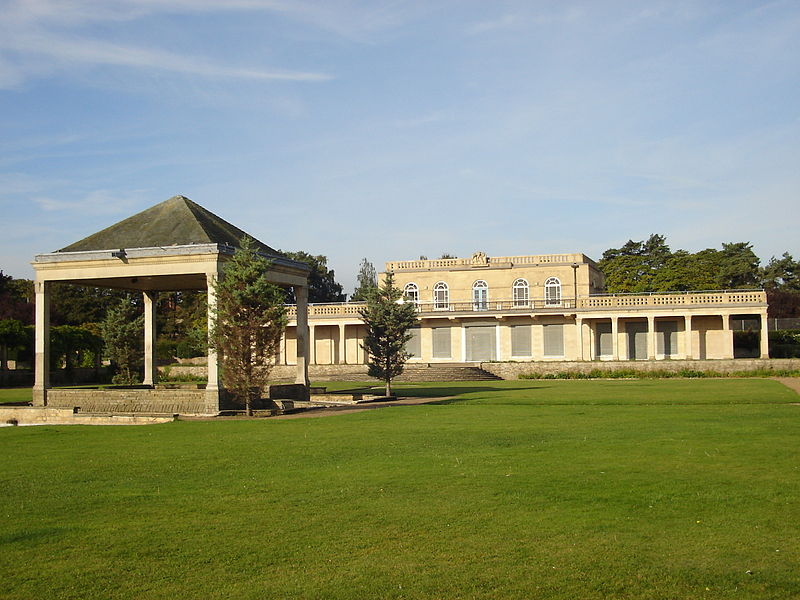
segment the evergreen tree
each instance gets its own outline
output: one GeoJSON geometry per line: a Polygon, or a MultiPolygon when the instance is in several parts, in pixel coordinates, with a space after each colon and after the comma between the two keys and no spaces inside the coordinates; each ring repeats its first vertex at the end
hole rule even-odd
{"type": "Polygon", "coordinates": [[[403,302],[403,291],[394,286],[392,273],[388,273],[382,286],[374,289],[367,295],[367,306],[359,312],[367,328],[363,347],[369,356],[368,375],[386,382],[386,396],[391,396],[391,381],[402,373],[406,361],[410,355],[405,350],[405,345],[412,338],[408,331],[417,321],[415,304],[403,302]]]}
{"type": "MultiPolygon", "coordinates": [[[[327,257],[323,255],[312,255],[303,251],[280,251],[284,255],[293,260],[306,263],[310,266],[308,300],[311,303],[344,302],[345,298],[342,287],[335,279],[335,271],[327,268],[327,257]]],[[[287,290],[287,302],[296,303],[293,290],[287,290]]]]}
{"type": "Polygon", "coordinates": [[[112,383],[127,385],[140,383],[139,372],[143,363],[144,317],[130,301],[122,300],[116,306],[112,306],[108,311],[101,327],[102,335],[105,344],[106,352],[116,369],[116,373],[112,379],[112,383]]]}
{"type": "Polygon", "coordinates": [[[357,278],[358,285],[351,296],[350,301],[366,301],[370,293],[377,288],[377,274],[374,266],[364,257],[361,262],[357,278]]]}
{"type": "Polygon", "coordinates": [[[216,309],[212,314],[211,346],[219,352],[223,383],[225,387],[242,406],[251,414],[254,395],[260,396],[267,383],[287,321],[283,290],[269,282],[267,278],[270,262],[257,252],[251,239],[244,237],[240,248],[224,266],[221,277],[214,287],[217,300],[216,309]]]}
{"type": "Polygon", "coordinates": [[[800,289],[800,262],[794,261],[792,255],[785,251],[780,258],[772,257],[765,267],[762,269],[761,278],[763,286],[768,289],[773,289],[796,290],[800,289]]]}

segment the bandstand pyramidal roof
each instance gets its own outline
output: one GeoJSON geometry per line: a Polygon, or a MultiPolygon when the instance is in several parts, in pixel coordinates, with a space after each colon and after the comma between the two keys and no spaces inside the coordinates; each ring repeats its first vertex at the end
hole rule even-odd
{"type": "MultiPolygon", "coordinates": [[[[245,232],[182,195],[178,195],[151,207],[57,251],[60,252],[96,251],[114,249],[146,248],[191,245],[198,244],[224,244],[239,248],[243,237],[248,236],[245,232]]],[[[282,256],[280,253],[249,235],[254,240],[254,244],[262,253],[274,256],[282,256]]]]}

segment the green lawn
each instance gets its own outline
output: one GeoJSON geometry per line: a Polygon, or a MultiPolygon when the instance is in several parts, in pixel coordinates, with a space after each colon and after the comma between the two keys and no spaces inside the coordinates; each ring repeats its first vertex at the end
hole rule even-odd
{"type": "Polygon", "coordinates": [[[32,399],[32,391],[30,387],[22,387],[18,388],[0,388],[0,405],[7,404],[30,403],[32,399]]]}
{"type": "Polygon", "coordinates": [[[763,380],[656,381],[520,381],[401,386],[402,394],[455,396],[441,404],[389,408],[316,419],[196,422],[137,427],[21,427],[0,429],[2,525],[0,529],[0,572],[3,576],[1,598],[526,598],[601,599],[610,598],[800,598],[800,408],[797,395],[775,382],[763,380]]]}

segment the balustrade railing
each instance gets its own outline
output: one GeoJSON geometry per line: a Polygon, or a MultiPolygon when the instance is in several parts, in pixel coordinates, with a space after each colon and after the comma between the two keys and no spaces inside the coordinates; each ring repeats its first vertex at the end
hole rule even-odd
{"type": "MultiPolygon", "coordinates": [[[[441,303],[423,302],[416,304],[418,313],[425,314],[469,313],[478,314],[483,312],[528,313],[539,311],[544,312],[568,309],[597,309],[649,307],[721,305],[740,304],[766,304],[766,293],[761,290],[733,290],[724,291],[624,294],[613,294],[578,297],[577,301],[570,297],[557,302],[550,302],[543,300],[491,300],[479,302],[470,301],[441,303]]],[[[319,319],[345,317],[358,318],[366,303],[356,302],[312,304],[308,306],[308,317],[319,319]]],[[[289,319],[296,319],[296,305],[286,305],[289,319]]]]}

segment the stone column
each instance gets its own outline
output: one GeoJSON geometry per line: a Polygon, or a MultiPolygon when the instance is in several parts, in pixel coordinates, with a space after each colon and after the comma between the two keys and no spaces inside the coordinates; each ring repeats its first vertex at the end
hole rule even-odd
{"type": "Polygon", "coordinates": [[[309,365],[317,365],[316,348],[316,344],[315,325],[308,325],[308,359],[309,365]]]}
{"type": "Polygon", "coordinates": [[[734,359],[734,337],[733,332],[730,326],[730,315],[721,315],[722,323],[723,346],[722,351],[723,355],[722,358],[727,359],[734,359]]]}
{"type": "Polygon", "coordinates": [[[768,326],[768,317],[765,310],[760,316],[761,327],[760,334],[760,358],[765,359],[769,359],[769,349],[768,326]]]}
{"type": "Polygon", "coordinates": [[[577,345],[576,360],[583,361],[584,359],[583,327],[584,323],[581,317],[576,316],[575,322],[576,330],[576,341],[577,345]]]}
{"type": "Polygon", "coordinates": [[[654,315],[648,315],[647,318],[648,329],[647,336],[648,356],[648,360],[656,360],[656,340],[655,317],[654,315]]]}
{"type": "Polygon", "coordinates": [[[156,320],[157,292],[153,291],[143,291],[144,311],[144,376],[143,385],[154,386],[157,380],[156,349],[156,320]]]}
{"type": "Polygon", "coordinates": [[[339,351],[338,364],[347,364],[346,355],[346,324],[340,322],[339,327],[339,351]]]}
{"type": "Polygon", "coordinates": [[[611,316],[612,332],[612,361],[619,361],[619,320],[617,316],[611,316]]]}
{"type": "Polygon", "coordinates": [[[217,300],[215,286],[217,280],[218,272],[206,274],[207,284],[207,295],[208,315],[207,319],[209,335],[209,344],[207,360],[207,378],[208,382],[206,387],[205,412],[211,414],[217,414],[220,410],[220,401],[221,389],[219,381],[219,371],[218,358],[216,350],[212,348],[210,343],[213,326],[214,316],[216,312],[217,300]]]}
{"type": "Polygon", "coordinates": [[[684,346],[685,344],[685,358],[689,360],[694,359],[693,348],[692,323],[692,314],[684,315],[685,323],[684,346]]]}
{"type": "Polygon", "coordinates": [[[50,385],[50,283],[42,281],[35,281],[35,379],[32,394],[32,402],[34,406],[47,406],[47,391],[50,385]]]}
{"type": "Polygon", "coordinates": [[[296,338],[297,358],[296,362],[297,368],[295,383],[302,384],[309,387],[308,365],[309,351],[308,305],[308,286],[295,286],[294,288],[297,306],[296,325],[296,338]]]}

